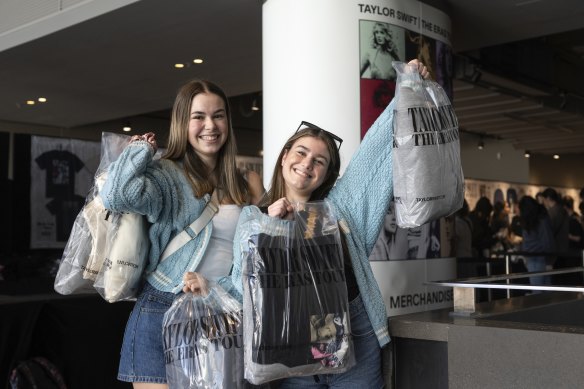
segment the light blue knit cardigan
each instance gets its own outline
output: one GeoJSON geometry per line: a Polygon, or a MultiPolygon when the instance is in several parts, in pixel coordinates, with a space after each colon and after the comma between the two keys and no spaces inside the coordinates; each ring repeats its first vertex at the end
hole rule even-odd
{"type": "MultiPolygon", "coordinates": [[[[392,153],[393,131],[392,123],[394,104],[393,101],[384,111],[368,131],[359,148],[352,158],[346,170],[327,197],[339,219],[339,224],[345,235],[357,283],[366,311],[381,347],[390,342],[387,314],[381,292],[375,279],[368,259],[379,234],[393,194],[392,175],[392,153]]],[[[224,285],[234,295],[233,288],[240,294],[242,290],[242,264],[246,233],[240,229],[240,225],[258,212],[255,206],[247,206],[242,210],[234,240],[234,263],[232,273],[232,286],[224,285]]]]}
{"type": "MultiPolygon", "coordinates": [[[[177,293],[182,290],[182,278],[185,272],[195,270],[203,257],[212,232],[212,222],[208,224],[198,235],[160,263],[160,257],[166,246],[174,236],[199,217],[210,197],[206,195],[202,198],[196,198],[181,166],[173,161],[163,159],[153,161],[154,150],[146,141],[137,141],[129,144],[115,162],[111,164],[108,170],[108,178],[100,193],[106,208],[113,211],[138,213],[146,216],[151,225],[149,231],[150,243],[149,262],[145,270],[147,282],[161,291],[177,293]]],[[[231,283],[228,276],[217,281],[221,286],[227,281],[229,289],[231,283]]]]}

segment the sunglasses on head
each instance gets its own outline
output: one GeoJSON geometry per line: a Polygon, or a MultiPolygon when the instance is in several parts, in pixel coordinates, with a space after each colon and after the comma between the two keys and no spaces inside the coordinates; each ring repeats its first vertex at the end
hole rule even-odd
{"type": "Polygon", "coordinates": [[[343,141],[342,138],[341,138],[334,134],[315,125],[311,123],[306,121],[302,121],[298,127],[296,131],[296,133],[299,131],[307,128],[315,130],[324,132],[326,135],[333,139],[337,146],[337,149],[340,150],[341,145],[343,141]]]}

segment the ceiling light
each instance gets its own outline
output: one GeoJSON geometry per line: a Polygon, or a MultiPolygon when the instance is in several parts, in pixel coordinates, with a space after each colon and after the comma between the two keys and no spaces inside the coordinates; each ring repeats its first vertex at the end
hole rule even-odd
{"type": "Polygon", "coordinates": [[[254,99],[252,105],[251,110],[254,111],[258,111],[260,110],[256,99],[254,99]]]}
{"type": "Polygon", "coordinates": [[[485,145],[483,144],[485,143],[481,140],[480,139],[477,146],[479,150],[483,150],[485,145]]]}
{"type": "Polygon", "coordinates": [[[43,97],[39,97],[38,100],[38,101],[43,103],[47,101],[47,99],[43,97]]]}
{"type": "Polygon", "coordinates": [[[132,130],[131,126],[129,122],[126,122],[123,127],[123,131],[126,132],[130,132],[132,130]]]}
{"type": "Polygon", "coordinates": [[[184,68],[185,66],[184,64],[180,63],[176,63],[174,66],[175,68],[180,69],[184,68]]]}
{"type": "Polygon", "coordinates": [[[28,105],[34,105],[35,103],[35,101],[33,100],[27,100],[26,103],[28,105]]]}
{"type": "Polygon", "coordinates": [[[526,158],[530,158],[531,154],[530,151],[526,150],[524,154],[525,159],[526,158]]]}
{"type": "Polygon", "coordinates": [[[193,62],[193,63],[198,64],[199,64],[203,63],[203,59],[196,58],[198,59],[194,59],[193,62]]]}
{"type": "Polygon", "coordinates": [[[560,157],[558,154],[555,154],[554,153],[553,158],[557,160],[561,158],[560,157]]]}

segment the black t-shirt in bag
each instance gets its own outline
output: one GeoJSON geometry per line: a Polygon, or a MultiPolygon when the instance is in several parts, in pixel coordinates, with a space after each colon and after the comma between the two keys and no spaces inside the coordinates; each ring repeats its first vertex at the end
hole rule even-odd
{"type": "Polygon", "coordinates": [[[274,236],[261,233],[250,237],[251,254],[248,258],[248,268],[247,280],[253,306],[254,331],[253,352],[253,361],[262,364],[281,363],[291,367],[312,364],[334,353],[348,333],[347,321],[348,317],[347,290],[342,253],[337,234],[323,235],[307,239],[284,236],[274,236]],[[329,340],[318,339],[323,336],[329,340]]]}

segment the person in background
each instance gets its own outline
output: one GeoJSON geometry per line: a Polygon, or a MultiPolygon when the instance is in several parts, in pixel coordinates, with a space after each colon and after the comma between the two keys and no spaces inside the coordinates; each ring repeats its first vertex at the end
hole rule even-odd
{"type": "MultiPolygon", "coordinates": [[[[392,120],[394,105],[393,101],[368,131],[342,177],[337,181],[340,169],[340,138],[329,132],[315,126],[299,128],[286,142],[278,157],[271,182],[271,187],[260,204],[270,217],[289,219],[293,217],[293,203],[327,199],[341,224],[341,235],[345,264],[345,275],[349,299],[350,323],[356,358],[356,365],[344,373],[290,378],[284,379],[280,388],[380,388],[384,386],[381,370],[381,348],[390,342],[385,305],[368,259],[374,244],[377,239],[393,195],[392,174],[392,120]]],[[[236,288],[242,291],[242,253],[235,252],[232,280],[236,288]]],[[[240,220],[249,218],[258,211],[253,207],[244,207],[240,220]]],[[[428,78],[426,66],[414,59],[410,64],[415,64],[422,77],[428,78]]],[[[236,243],[240,232],[236,230],[236,243]]]]}
{"type": "Polygon", "coordinates": [[[569,230],[569,217],[561,202],[561,198],[555,189],[551,188],[546,188],[542,193],[543,199],[543,203],[549,215],[554,238],[556,243],[556,250],[561,254],[567,253],[569,246],[569,240],[568,236],[569,230]]]}
{"type": "MultiPolygon", "coordinates": [[[[570,196],[564,196],[562,200],[563,206],[567,213],[569,221],[568,236],[569,243],[568,248],[569,255],[567,259],[567,266],[572,267],[582,266],[582,258],[584,246],[584,229],[581,223],[580,215],[574,211],[574,199],[570,196]]],[[[579,272],[565,275],[569,277],[570,284],[579,285],[583,285],[584,281],[583,273],[579,272]]]]}
{"type": "Polygon", "coordinates": [[[582,225],[580,221],[580,215],[574,211],[574,199],[570,196],[564,196],[562,202],[563,206],[567,213],[569,218],[569,231],[568,235],[569,243],[569,249],[572,254],[577,255],[581,255],[584,244],[584,230],[582,225]]]}
{"type": "MultiPolygon", "coordinates": [[[[574,265],[574,258],[570,258],[569,247],[569,218],[567,213],[561,203],[561,197],[554,188],[546,188],[542,193],[543,199],[543,203],[549,215],[552,231],[555,242],[555,248],[557,255],[551,259],[551,263],[555,269],[571,267],[574,265]]],[[[560,274],[554,276],[554,284],[558,284],[563,285],[572,284],[575,277],[575,274],[560,274]]]]}
{"type": "MultiPolygon", "coordinates": [[[[555,249],[555,243],[549,218],[545,208],[533,198],[529,196],[524,196],[520,199],[519,206],[520,218],[522,229],[522,236],[521,251],[532,253],[541,253],[541,255],[525,256],[526,267],[529,272],[545,271],[547,262],[545,253],[552,253],[555,249]]],[[[551,284],[551,280],[550,276],[533,276],[529,278],[531,285],[547,285],[551,284]]]]}
{"type": "Polygon", "coordinates": [[[519,215],[519,207],[518,203],[513,203],[511,206],[513,210],[513,216],[511,219],[508,232],[507,241],[510,247],[508,248],[511,250],[516,250],[519,248],[522,238],[522,234],[521,219],[519,215]]]}
{"type": "Polygon", "coordinates": [[[465,198],[462,208],[455,213],[455,252],[457,258],[469,258],[473,257],[472,250],[472,235],[473,229],[472,222],[469,216],[469,207],[465,198]]]}
{"type": "Polygon", "coordinates": [[[494,206],[490,224],[490,228],[493,233],[494,239],[494,244],[493,251],[502,251],[508,248],[509,245],[507,241],[509,224],[509,213],[505,203],[499,201],[494,204],[494,206]]]}
{"type": "Polygon", "coordinates": [[[227,97],[221,88],[208,81],[192,80],[180,88],[173,106],[167,151],[160,160],[152,160],[158,146],[154,134],[136,135],[117,160],[110,166],[106,183],[100,194],[107,209],[119,212],[130,212],[145,215],[151,224],[149,235],[151,244],[148,263],[145,272],[146,279],[127,324],[122,347],[118,379],[133,383],[134,389],[167,388],[162,339],[162,321],[175,296],[181,292],[204,293],[209,279],[224,286],[232,264],[232,251],[235,226],[243,205],[257,202],[264,192],[259,175],[250,171],[242,174],[236,167],[236,146],[227,97]],[[219,211],[199,234],[164,260],[159,259],[170,240],[200,216],[213,191],[218,191],[219,211]]]}
{"type": "Polygon", "coordinates": [[[478,258],[489,258],[491,248],[494,243],[493,232],[490,227],[491,214],[493,210],[493,206],[488,198],[483,196],[477,202],[474,209],[469,216],[472,223],[472,230],[473,234],[472,237],[473,257],[478,258]]]}

